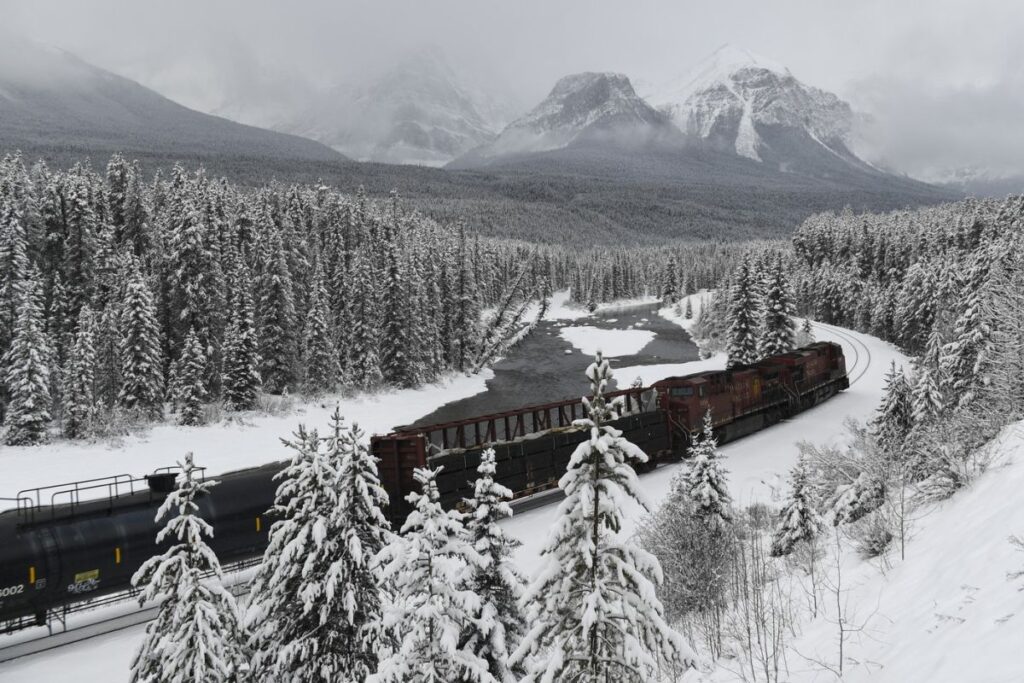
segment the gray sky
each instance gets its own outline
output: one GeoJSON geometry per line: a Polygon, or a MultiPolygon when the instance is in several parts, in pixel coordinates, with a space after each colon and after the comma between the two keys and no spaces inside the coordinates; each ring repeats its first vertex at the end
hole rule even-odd
{"type": "Polygon", "coordinates": [[[727,41],[786,64],[800,80],[836,92],[876,118],[875,139],[899,167],[920,175],[929,167],[975,165],[1024,172],[1024,2],[1013,0],[802,0],[610,1],[600,0],[329,0],[277,2],[230,0],[147,2],[143,0],[0,0],[0,14],[7,28],[70,51],[91,62],[136,79],[190,105],[209,109],[226,96],[241,100],[260,89],[293,94],[301,81],[321,85],[355,79],[386,67],[410,47],[436,43],[469,77],[507,91],[522,108],[537,102],[561,75],[584,70],[611,70],[657,82],[679,75],[727,41]]]}

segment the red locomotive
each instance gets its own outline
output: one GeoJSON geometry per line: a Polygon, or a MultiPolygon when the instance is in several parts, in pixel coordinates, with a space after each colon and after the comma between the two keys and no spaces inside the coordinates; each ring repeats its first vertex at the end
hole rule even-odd
{"type": "MultiPolygon", "coordinates": [[[[704,414],[710,409],[717,439],[722,443],[750,434],[818,404],[849,386],[843,353],[838,343],[820,342],[749,365],[664,379],[647,388],[632,388],[608,393],[621,416],[612,423],[651,457],[645,468],[684,456],[695,436],[701,431],[704,414]]],[[[404,519],[409,510],[404,495],[415,489],[411,472],[417,467],[444,467],[437,479],[443,503],[453,507],[470,494],[481,452],[488,447],[496,449],[496,480],[511,489],[517,498],[556,487],[575,447],[589,435],[572,424],[586,415],[580,398],[441,424],[406,428],[370,439],[373,452],[380,458],[381,479],[390,497],[389,514],[396,523],[404,519]]]]}

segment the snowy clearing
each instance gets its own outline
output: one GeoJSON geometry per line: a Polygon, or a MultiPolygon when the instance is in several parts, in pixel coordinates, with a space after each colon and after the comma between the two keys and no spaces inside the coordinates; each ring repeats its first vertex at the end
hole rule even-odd
{"type": "MultiPolygon", "coordinates": [[[[300,422],[312,427],[325,427],[336,405],[349,423],[357,422],[368,435],[389,432],[394,426],[411,422],[438,406],[485,391],[487,382],[494,374],[486,369],[473,376],[456,374],[443,381],[418,388],[348,396],[329,396],[317,401],[298,404],[294,410],[282,415],[243,414],[244,422],[235,421],[195,427],[161,424],[115,441],[77,442],[62,440],[40,446],[0,447],[3,477],[0,481],[0,496],[13,496],[20,490],[123,473],[140,476],[175,463],[187,452],[193,452],[198,465],[206,467],[210,476],[288,458],[289,454],[279,439],[290,436],[300,422]]],[[[14,506],[13,501],[0,501],[0,509],[14,506]]]]}
{"type": "Polygon", "coordinates": [[[571,326],[560,329],[560,336],[586,355],[594,356],[599,350],[607,357],[611,358],[639,353],[656,336],[655,332],[640,330],[615,330],[603,329],[591,326],[571,326]]]}

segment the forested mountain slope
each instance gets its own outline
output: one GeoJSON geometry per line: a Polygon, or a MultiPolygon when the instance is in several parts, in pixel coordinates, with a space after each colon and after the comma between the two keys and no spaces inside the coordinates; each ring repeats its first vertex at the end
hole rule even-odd
{"type": "Polygon", "coordinates": [[[0,37],[0,146],[5,152],[19,149],[31,156],[44,156],[64,164],[94,154],[104,158],[115,151],[139,158],[190,160],[217,159],[226,166],[252,162],[257,159],[333,162],[343,161],[342,155],[321,144],[299,137],[260,129],[188,109],[135,82],[89,64],[64,51],[44,46],[1,32],[0,37]]]}

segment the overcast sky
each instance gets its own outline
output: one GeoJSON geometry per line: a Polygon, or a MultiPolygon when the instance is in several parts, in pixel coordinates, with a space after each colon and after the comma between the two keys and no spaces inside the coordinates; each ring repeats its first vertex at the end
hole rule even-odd
{"type": "Polygon", "coordinates": [[[876,134],[896,164],[919,175],[928,167],[976,165],[1024,172],[1024,3],[1016,0],[808,0],[606,1],[594,0],[335,0],[268,2],[255,0],[147,2],[138,0],[0,0],[0,17],[8,28],[70,51],[91,62],[136,79],[190,105],[211,110],[226,92],[238,99],[275,84],[284,92],[304,79],[317,86],[355,79],[388,66],[401,53],[426,43],[441,46],[453,64],[473,78],[507,93],[524,108],[542,98],[559,76],[582,70],[620,71],[652,82],[681,74],[724,43],[732,43],[787,65],[800,80],[836,92],[877,120],[876,134]]]}

